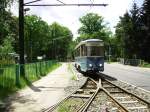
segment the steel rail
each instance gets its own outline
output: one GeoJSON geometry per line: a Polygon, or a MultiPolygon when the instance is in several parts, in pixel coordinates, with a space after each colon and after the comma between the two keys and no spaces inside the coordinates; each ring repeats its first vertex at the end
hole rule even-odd
{"type": "Polygon", "coordinates": [[[72,95],[79,89],[81,88],[78,88],[66,97],[52,106],[42,111],[43,112],[49,112],[53,111],[56,107],[66,100],[72,95]]]}
{"type": "Polygon", "coordinates": [[[124,106],[111,96],[111,95],[106,89],[102,87],[102,89],[113,101],[114,102],[118,104],[123,110],[123,111],[128,112],[129,112],[124,106]]]}
{"type": "MultiPolygon", "coordinates": [[[[68,99],[75,93],[78,91],[76,90],[78,90],[84,86],[88,80],[88,77],[86,82],[85,80],[85,82],[82,86],[78,88],[69,95],[62,100],[57,103],[54,105],[42,111],[43,112],[52,112],[54,110],[61,104],[68,99]]],[[[85,106],[88,101],[84,101],[86,102],[81,105],[81,107],[75,112],[79,112],[84,106],[84,104],[85,106]]],[[[88,100],[92,99],[90,98],[92,97],[93,97],[94,94],[93,93],[89,99],[88,100]]],[[[91,80],[95,83],[95,81],[89,78],[91,80]]]]}
{"type": "Polygon", "coordinates": [[[97,88],[97,89],[93,95],[87,100],[89,101],[87,101],[79,108],[77,112],[84,112],[83,109],[88,108],[89,105],[93,100],[99,91],[99,88],[97,88]]]}
{"type": "Polygon", "coordinates": [[[94,99],[96,95],[97,95],[100,90],[100,87],[98,87],[96,91],[93,95],[89,100],[90,101],[85,102],[87,103],[77,112],[86,112],[87,109],[90,105],[94,99]]]}
{"type": "MultiPolygon", "coordinates": [[[[59,105],[70,97],[72,96],[70,95],[73,95],[76,91],[84,86],[84,84],[86,84],[86,80],[85,82],[82,86],[76,89],[70,94],[66,97],[57,103],[50,107],[42,111],[43,112],[48,112],[52,111],[59,105]]],[[[88,80],[88,79],[87,78],[87,80],[88,80]]]]}
{"type": "Polygon", "coordinates": [[[141,101],[145,103],[150,107],[150,102],[147,101],[141,98],[135,94],[132,93],[118,86],[106,79],[104,79],[105,81],[111,84],[116,87],[117,87],[126,93],[127,93],[135,97],[141,101]]]}
{"type": "Polygon", "coordinates": [[[94,95],[87,103],[85,106],[86,107],[84,107],[78,112],[86,112],[88,107],[89,107],[92,102],[93,101],[95,97],[98,93],[100,90],[105,92],[113,101],[114,103],[118,103],[116,104],[122,108],[124,112],[129,112],[126,108],[113,98],[107,90],[101,86],[102,85],[98,83],[102,83],[101,79],[99,79],[99,82],[97,82],[98,89],[94,95]]]}

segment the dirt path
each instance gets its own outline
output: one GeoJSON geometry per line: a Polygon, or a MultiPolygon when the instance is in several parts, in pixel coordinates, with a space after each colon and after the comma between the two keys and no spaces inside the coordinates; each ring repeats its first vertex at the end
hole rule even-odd
{"type": "Polygon", "coordinates": [[[67,68],[67,64],[65,63],[63,63],[62,66],[52,72],[45,77],[44,77],[40,80],[35,82],[31,87],[28,87],[18,92],[17,94],[13,95],[8,99],[9,103],[9,107],[7,111],[12,112],[41,112],[41,110],[45,109],[53,105],[57,102],[64,98],[65,96],[64,88],[68,86],[70,78],[70,74],[68,72],[67,68]]]}

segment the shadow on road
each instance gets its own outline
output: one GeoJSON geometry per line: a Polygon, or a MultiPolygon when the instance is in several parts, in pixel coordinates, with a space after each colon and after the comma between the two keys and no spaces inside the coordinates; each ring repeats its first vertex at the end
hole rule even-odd
{"type": "Polygon", "coordinates": [[[118,79],[116,78],[102,73],[99,73],[97,74],[100,78],[105,79],[112,81],[116,81],[118,79]]]}
{"type": "Polygon", "coordinates": [[[31,81],[30,81],[25,77],[23,77],[25,81],[29,88],[36,92],[41,92],[41,90],[37,87],[33,85],[31,81]]]}

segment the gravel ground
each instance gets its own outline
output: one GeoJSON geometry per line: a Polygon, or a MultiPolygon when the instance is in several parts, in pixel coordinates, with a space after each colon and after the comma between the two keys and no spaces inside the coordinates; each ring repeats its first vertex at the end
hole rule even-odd
{"type": "Polygon", "coordinates": [[[150,92],[141,88],[135,86],[122,81],[116,80],[118,81],[112,81],[113,83],[121,87],[122,88],[123,88],[128,91],[135,94],[141,98],[145,100],[150,103],[150,92]]]}
{"type": "Polygon", "coordinates": [[[84,77],[83,74],[79,73],[72,64],[71,66],[71,67],[73,71],[75,76],[76,75],[77,76],[77,80],[70,80],[68,86],[69,84],[69,86],[65,88],[65,90],[66,94],[70,94],[71,93],[82,86],[83,84],[84,86],[85,81],[86,83],[87,77],[84,77]]]}
{"type": "Polygon", "coordinates": [[[109,97],[104,91],[100,90],[98,94],[96,96],[87,110],[87,112],[118,112],[116,109],[116,108],[119,109],[118,105],[112,102],[112,101],[109,97]]]}

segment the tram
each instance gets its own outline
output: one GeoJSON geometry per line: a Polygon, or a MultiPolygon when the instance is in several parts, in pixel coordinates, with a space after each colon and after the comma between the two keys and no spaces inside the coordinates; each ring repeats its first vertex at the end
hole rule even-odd
{"type": "Polygon", "coordinates": [[[75,48],[75,65],[76,69],[82,72],[100,72],[104,71],[104,42],[102,40],[98,39],[89,39],[87,40],[81,41],[75,48]]]}

